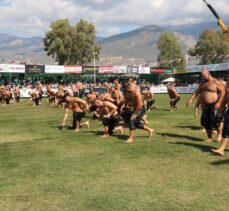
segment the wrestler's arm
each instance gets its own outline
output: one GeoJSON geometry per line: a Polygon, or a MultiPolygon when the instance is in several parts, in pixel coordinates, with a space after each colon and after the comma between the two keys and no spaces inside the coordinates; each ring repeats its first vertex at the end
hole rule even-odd
{"type": "Polygon", "coordinates": [[[202,85],[200,85],[190,98],[188,100],[186,104],[187,106],[191,105],[192,102],[200,93],[202,85]]]}
{"type": "Polygon", "coordinates": [[[104,102],[105,106],[107,106],[109,110],[109,113],[105,116],[109,116],[108,117],[113,115],[117,110],[117,106],[116,106],[112,103],[108,101],[109,102],[104,102]]]}
{"type": "Polygon", "coordinates": [[[224,85],[219,81],[216,81],[217,88],[217,92],[219,96],[217,102],[216,102],[214,107],[216,110],[222,108],[223,110],[223,102],[225,98],[226,89],[224,85]]]}
{"type": "Polygon", "coordinates": [[[88,105],[87,102],[79,98],[76,98],[76,102],[77,102],[83,105],[83,111],[85,111],[85,113],[88,109],[88,105]]]}

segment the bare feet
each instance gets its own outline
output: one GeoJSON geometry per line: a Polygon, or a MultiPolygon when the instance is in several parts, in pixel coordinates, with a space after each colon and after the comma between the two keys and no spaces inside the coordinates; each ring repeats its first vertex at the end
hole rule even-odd
{"type": "Polygon", "coordinates": [[[79,129],[75,129],[74,132],[79,132],[80,130],[79,129]]]}
{"type": "Polygon", "coordinates": [[[84,124],[88,127],[86,128],[90,128],[90,124],[89,121],[86,121],[84,124]]]}
{"type": "Polygon", "coordinates": [[[206,132],[205,128],[204,128],[200,131],[202,132],[206,132]]]}
{"type": "Polygon", "coordinates": [[[210,139],[205,140],[204,143],[212,143],[213,141],[213,140],[209,138],[210,139]]]}
{"type": "Polygon", "coordinates": [[[217,130],[212,130],[213,135],[214,134],[217,134],[217,130]]]}
{"type": "Polygon", "coordinates": [[[101,136],[101,138],[105,138],[110,136],[105,134],[101,136]]]}
{"type": "Polygon", "coordinates": [[[148,138],[152,137],[152,135],[154,131],[154,129],[150,129],[148,138]]]}
{"type": "Polygon", "coordinates": [[[224,151],[222,151],[218,149],[212,149],[210,150],[214,153],[212,154],[223,156],[224,155],[224,151]]]}
{"type": "Polygon", "coordinates": [[[222,136],[218,136],[216,141],[219,143],[222,141],[222,136]]]}
{"type": "Polygon", "coordinates": [[[125,141],[123,142],[125,143],[133,143],[135,141],[133,139],[129,139],[125,141]]]}
{"type": "Polygon", "coordinates": [[[115,128],[113,132],[118,132],[122,134],[123,134],[123,127],[121,126],[119,126],[115,128]]]}

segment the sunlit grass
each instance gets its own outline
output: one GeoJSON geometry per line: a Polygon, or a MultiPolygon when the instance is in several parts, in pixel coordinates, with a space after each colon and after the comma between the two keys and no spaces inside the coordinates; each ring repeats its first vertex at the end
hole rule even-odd
{"type": "MultiPolygon", "coordinates": [[[[33,107],[29,101],[25,101],[21,104],[14,104],[7,106],[0,105],[0,202],[1,210],[227,210],[229,206],[228,196],[229,192],[229,154],[228,150],[223,158],[212,156],[209,151],[213,147],[218,147],[217,143],[209,144],[202,143],[206,138],[206,134],[200,131],[199,120],[194,119],[193,108],[186,108],[185,103],[188,95],[182,95],[179,104],[180,110],[173,112],[169,112],[169,100],[167,95],[156,95],[156,100],[159,110],[148,112],[149,125],[156,130],[151,140],[147,138],[147,132],[136,130],[135,143],[130,145],[122,143],[129,136],[126,128],[124,134],[105,139],[101,138],[103,127],[101,122],[91,120],[91,129],[83,128],[80,133],[75,133],[67,127],[62,130],[58,128],[63,116],[63,109],[55,108],[46,103],[38,107],[33,107]]],[[[71,126],[71,116],[67,124],[71,126]]]]}

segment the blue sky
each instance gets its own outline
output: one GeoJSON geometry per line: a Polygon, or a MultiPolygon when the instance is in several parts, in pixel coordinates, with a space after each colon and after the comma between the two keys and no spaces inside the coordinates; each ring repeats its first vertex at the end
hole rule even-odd
{"type": "MultiPolygon", "coordinates": [[[[97,31],[97,35],[102,36],[108,36],[119,33],[124,32],[140,27],[148,25],[170,25],[185,24],[211,21],[215,21],[214,17],[206,6],[202,0],[121,0],[39,0],[35,1],[31,0],[0,0],[0,32],[10,33],[26,37],[35,36],[44,36],[45,32],[49,30],[50,23],[55,20],[68,18],[72,25],[76,24],[80,19],[84,19],[94,24],[97,31]]],[[[228,0],[222,0],[218,1],[208,0],[220,15],[223,20],[229,20],[229,4],[228,0]]]]}

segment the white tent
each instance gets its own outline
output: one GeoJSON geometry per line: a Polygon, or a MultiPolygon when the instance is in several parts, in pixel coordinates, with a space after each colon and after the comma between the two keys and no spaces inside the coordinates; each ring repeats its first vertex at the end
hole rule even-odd
{"type": "Polygon", "coordinates": [[[164,83],[165,81],[165,83],[168,82],[175,82],[175,78],[171,77],[168,78],[163,80],[162,82],[164,83]]]}

